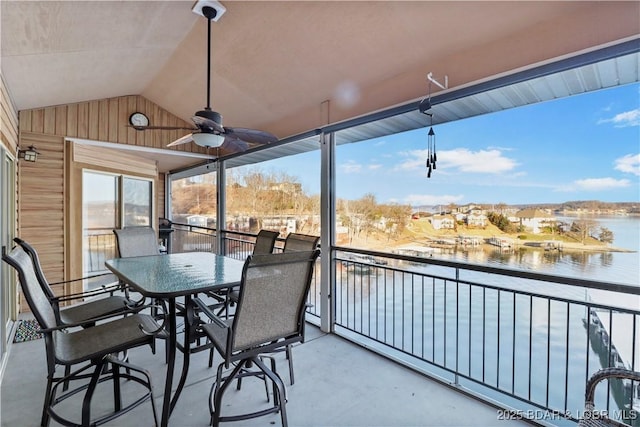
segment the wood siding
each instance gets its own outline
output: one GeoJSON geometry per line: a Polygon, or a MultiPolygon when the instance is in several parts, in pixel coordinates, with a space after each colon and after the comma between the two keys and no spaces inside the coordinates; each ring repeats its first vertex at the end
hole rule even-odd
{"type": "MultiPolygon", "coordinates": [[[[131,155],[118,151],[67,143],[64,138],[75,138],[166,149],[166,144],[185,134],[186,130],[157,130],[142,132],[127,126],[130,114],[136,111],[144,112],[149,118],[151,125],[174,126],[192,126],[141,96],[125,96],[80,103],[20,111],[18,120],[19,146],[23,148],[34,145],[40,153],[36,162],[18,161],[18,235],[33,244],[40,253],[45,274],[50,283],[80,277],[82,271],[81,252],[77,246],[82,241],[80,215],[77,211],[81,197],[81,167],[90,167],[97,170],[115,171],[153,178],[156,192],[155,220],[164,213],[164,176],[159,176],[154,164],[131,155]],[[111,150],[118,155],[108,155],[111,150]]],[[[171,149],[205,153],[205,149],[191,144],[186,144],[171,149]]],[[[78,284],[72,288],[55,288],[57,294],[80,291],[78,284]]]]}
{"type": "Polygon", "coordinates": [[[18,115],[16,110],[14,109],[2,75],[0,73],[0,136],[2,144],[12,153],[15,155],[18,143],[18,115]]]}
{"type": "MultiPolygon", "coordinates": [[[[121,97],[72,104],[20,111],[20,132],[32,132],[71,138],[77,138],[165,149],[167,144],[189,132],[185,130],[165,130],[139,131],[127,126],[130,114],[137,111],[145,113],[149,117],[150,125],[161,126],[179,126],[192,127],[193,123],[188,123],[178,118],[141,96],[125,96],[121,97]]],[[[179,146],[169,148],[178,151],[189,151],[206,154],[206,149],[190,144],[184,144],[179,146]]]]}
{"type": "MultiPolygon", "coordinates": [[[[20,137],[21,146],[35,145],[40,154],[36,162],[18,161],[18,236],[30,243],[37,249],[48,281],[57,282],[64,280],[64,223],[65,205],[64,182],[64,137],[27,132],[21,132],[20,137]]],[[[55,291],[59,293],[63,290],[54,286],[55,291]]]]}

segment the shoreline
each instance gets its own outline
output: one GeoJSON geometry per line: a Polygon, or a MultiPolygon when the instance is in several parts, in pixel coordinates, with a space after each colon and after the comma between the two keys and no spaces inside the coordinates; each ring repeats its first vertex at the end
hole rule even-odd
{"type": "Polygon", "coordinates": [[[559,253],[566,252],[577,253],[581,252],[598,253],[635,253],[639,251],[610,245],[603,243],[583,243],[558,239],[558,236],[547,236],[535,235],[535,239],[530,240],[517,238],[523,233],[512,234],[504,233],[496,227],[490,226],[483,229],[467,228],[460,228],[456,230],[435,230],[427,223],[419,220],[413,222],[395,239],[390,240],[384,235],[370,235],[365,238],[355,236],[350,244],[361,248],[387,250],[391,249],[402,250],[419,250],[423,251],[465,249],[477,248],[486,251],[503,251],[528,250],[559,253]],[[502,240],[506,242],[504,248],[490,243],[491,239],[502,240]],[[475,244],[459,242],[460,236],[466,236],[469,240],[474,240],[475,244]]]}

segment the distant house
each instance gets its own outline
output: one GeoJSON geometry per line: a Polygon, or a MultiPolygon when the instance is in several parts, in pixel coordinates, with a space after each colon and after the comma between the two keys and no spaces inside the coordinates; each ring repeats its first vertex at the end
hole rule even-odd
{"type": "Polygon", "coordinates": [[[187,223],[190,225],[205,227],[207,227],[208,219],[206,216],[200,215],[191,215],[186,217],[187,223]]]}
{"type": "Polygon", "coordinates": [[[453,216],[448,214],[442,215],[438,214],[431,216],[430,221],[434,229],[438,230],[441,229],[455,229],[456,220],[453,216]]]}
{"type": "Polygon", "coordinates": [[[487,224],[487,220],[488,222],[487,216],[483,214],[481,210],[473,210],[466,216],[465,221],[469,227],[475,227],[484,228],[487,224]]]}
{"type": "Polygon", "coordinates": [[[539,209],[524,209],[519,211],[515,214],[515,218],[518,224],[522,226],[536,234],[541,232],[543,228],[551,226],[556,222],[556,218],[547,212],[539,209]]]}

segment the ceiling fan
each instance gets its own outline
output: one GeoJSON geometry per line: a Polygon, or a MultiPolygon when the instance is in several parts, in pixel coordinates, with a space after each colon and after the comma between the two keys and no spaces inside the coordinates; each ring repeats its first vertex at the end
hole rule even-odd
{"type": "Polygon", "coordinates": [[[208,0],[199,0],[192,10],[206,18],[208,22],[207,57],[207,105],[203,110],[197,111],[191,119],[196,127],[152,126],[132,126],[137,130],[151,130],[155,129],[166,130],[189,130],[194,131],[168,144],[167,147],[188,143],[192,141],[199,146],[210,148],[219,148],[231,153],[245,151],[252,145],[275,143],[279,139],[269,132],[252,129],[222,126],[222,115],[210,108],[211,38],[211,20],[217,21],[226,10],[223,5],[216,1],[208,0]]]}

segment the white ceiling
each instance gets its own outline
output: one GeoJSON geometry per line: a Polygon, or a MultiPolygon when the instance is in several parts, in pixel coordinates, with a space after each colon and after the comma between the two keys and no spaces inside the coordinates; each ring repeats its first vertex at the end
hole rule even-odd
{"type": "MultiPolygon", "coordinates": [[[[418,99],[426,94],[428,71],[441,80],[448,74],[450,88],[456,88],[528,66],[640,34],[640,2],[542,1],[353,1],[222,1],[228,12],[212,25],[212,108],[223,114],[226,125],[268,130],[281,138],[418,99]]],[[[206,20],[190,11],[194,1],[0,1],[0,66],[13,103],[20,110],[119,96],[140,94],[186,121],[206,104],[206,20]]]]}

